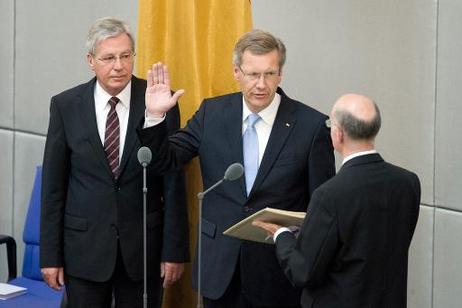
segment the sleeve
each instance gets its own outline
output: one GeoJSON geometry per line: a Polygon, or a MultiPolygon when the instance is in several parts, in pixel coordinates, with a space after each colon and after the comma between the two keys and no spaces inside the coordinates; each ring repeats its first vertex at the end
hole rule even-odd
{"type": "Polygon", "coordinates": [[[63,235],[64,213],[70,169],[70,152],[67,145],[63,121],[57,102],[52,98],[50,106],[50,118],[44,154],[42,174],[41,208],[40,229],[40,267],[63,267],[63,235]]]}
{"type": "MultiPolygon", "coordinates": [[[[184,170],[181,168],[166,173],[163,177],[164,220],[163,235],[162,261],[167,262],[183,263],[189,261],[189,244],[188,217],[185,190],[184,170]]],[[[169,136],[179,129],[180,123],[180,118],[178,104],[168,112],[165,121],[169,136]]]]}
{"type": "Polygon", "coordinates": [[[164,174],[170,171],[181,168],[184,164],[188,162],[197,155],[201,144],[205,111],[205,101],[196,113],[188,122],[185,128],[177,130],[174,134],[168,136],[169,132],[169,121],[164,121],[157,125],[148,128],[138,129],[138,134],[142,144],[150,148],[153,155],[153,159],[149,168],[154,172],[160,174],[164,174]]]}
{"type": "Polygon", "coordinates": [[[317,130],[311,146],[311,150],[309,154],[309,190],[311,196],[316,188],[335,175],[335,161],[334,152],[330,135],[330,131],[325,124],[325,117],[323,117],[321,122],[319,122],[317,130]]]}
{"type": "Polygon", "coordinates": [[[294,285],[301,288],[313,286],[319,284],[326,277],[329,265],[334,258],[336,253],[338,244],[336,216],[324,209],[322,193],[316,191],[313,196],[310,214],[305,221],[301,229],[298,239],[290,232],[284,232],[279,235],[276,241],[276,251],[279,262],[285,274],[294,285]]]}

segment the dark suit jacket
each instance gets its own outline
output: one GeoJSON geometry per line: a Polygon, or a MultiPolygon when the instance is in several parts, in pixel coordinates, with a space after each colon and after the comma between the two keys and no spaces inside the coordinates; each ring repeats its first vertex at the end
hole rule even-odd
{"type": "Polygon", "coordinates": [[[302,227],[298,240],[289,232],[284,232],[279,235],[276,242],[278,258],[285,273],[294,284],[303,288],[302,307],[371,308],[395,308],[406,307],[408,255],[409,247],[418,218],[420,199],[420,184],[417,176],[413,173],[385,162],[378,153],[358,157],[346,162],[336,176],[318,188],[314,193],[310,204],[307,218],[302,227]]]}
{"type": "MultiPolygon", "coordinates": [[[[41,267],[64,267],[66,274],[94,281],[105,281],[112,275],[116,260],[118,243],[128,275],[135,280],[143,279],[143,248],[142,233],[143,219],[142,168],[137,159],[137,152],[141,145],[137,131],[144,122],[146,81],[132,76],[130,111],[124,149],[120,166],[120,176],[116,181],[110,169],[97,129],[94,96],[95,78],[89,82],[66,91],[52,98],[50,109],[50,120],[43,162],[40,258],[41,267]]],[[[184,181],[182,171],[166,174],[163,178],[154,176],[152,171],[148,171],[147,217],[148,275],[159,275],[159,261],[182,262],[188,261],[188,234],[184,190],[184,181]]],[[[176,106],[167,115],[166,123],[169,131],[175,131],[179,125],[179,110],[176,106]]]]}
{"type": "MultiPolygon", "coordinates": [[[[335,173],[333,152],[329,132],[325,125],[326,116],[311,108],[288,97],[279,89],[282,98],[266,149],[252,190],[247,198],[244,177],[234,182],[226,182],[205,196],[203,204],[202,235],[202,295],[208,298],[216,299],[222,296],[230,282],[238,263],[241,273],[242,288],[247,298],[257,305],[267,306],[298,305],[300,292],[293,287],[284,275],[277,262],[273,245],[261,244],[243,241],[222,235],[223,231],[244,218],[265,207],[271,207],[297,211],[305,211],[313,190],[335,173]]],[[[165,170],[182,164],[199,155],[204,188],[208,188],[223,177],[225,171],[230,164],[243,161],[242,144],[242,93],[236,93],[205,100],[185,128],[179,131],[167,141],[165,127],[159,125],[151,128],[150,134],[145,134],[142,139],[153,145],[154,160],[159,170],[165,170]]],[[[197,288],[197,279],[194,271],[193,286],[197,288]]]]}

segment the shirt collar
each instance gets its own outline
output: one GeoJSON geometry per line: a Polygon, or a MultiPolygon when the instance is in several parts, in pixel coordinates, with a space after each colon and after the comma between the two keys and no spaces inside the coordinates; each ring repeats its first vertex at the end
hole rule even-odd
{"type": "MultiPolygon", "coordinates": [[[[104,110],[108,104],[109,100],[112,96],[105,91],[101,86],[97,80],[95,88],[95,99],[96,109],[104,110]]],[[[116,97],[119,98],[121,106],[128,110],[129,108],[131,93],[131,79],[128,84],[126,86],[116,97]]]]}
{"type": "Polygon", "coordinates": [[[354,158],[361,156],[370,154],[374,154],[378,152],[374,149],[373,150],[363,151],[354,153],[349,155],[343,159],[342,164],[343,165],[348,161],[354,158]]]}
{"type": "MultiPolygon", "coordinates": [[[[281,101],[281,96],[277,93],[275,93],[275,95],[272,101],[265,109],[261,110],[258,114],[261,118],[267,125],[272,126],[275,120],[276,115],[281,101]]],[[[245,102],[245,98],[243,97],[242,101],[243,105],[242,121],[245,122],[248,116],[248,115],[252,113],[245,102]]]]}

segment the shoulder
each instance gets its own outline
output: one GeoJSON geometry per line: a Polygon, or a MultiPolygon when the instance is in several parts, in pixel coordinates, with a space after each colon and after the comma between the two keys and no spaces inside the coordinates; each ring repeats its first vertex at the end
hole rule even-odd
{"type": "Polygon", "coordinates": [[[281,95],[281,104],[286,104],[290,105],[290,108],[296,112],[296,114],[302,117],[308,117],[313,119],[314,120],[319,120],[319,121],[327,119],[328,117],[327,115],[308,105],[297,100],[293,99],[286,94],[281,88],[278,88],[278,89],[277,93],[281,95]]]}
{"type": "Polygon", "coordinates": [[[89,81],[78,85],[53,96],[51,101],[63,103],[71,101],[75,98],[80,96],[87,91],[90,91],[94,89],[95,81],[96,83],[96,78],[94,78],[89,81]]]}

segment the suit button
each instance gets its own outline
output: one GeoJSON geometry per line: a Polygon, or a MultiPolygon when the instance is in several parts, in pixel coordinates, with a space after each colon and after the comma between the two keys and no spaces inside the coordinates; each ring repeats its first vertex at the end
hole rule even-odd
{"type": "Polygon", "coordinates": [[[121,190],[120,186],[117,186],[116,190],[119,191],[121,190]]]}
{"type": "Polygon", "coordinates": [[[244,206],[243,211],[245,213],[249,213],[251,210],[251,208],[247,206],[244,206]]]}

